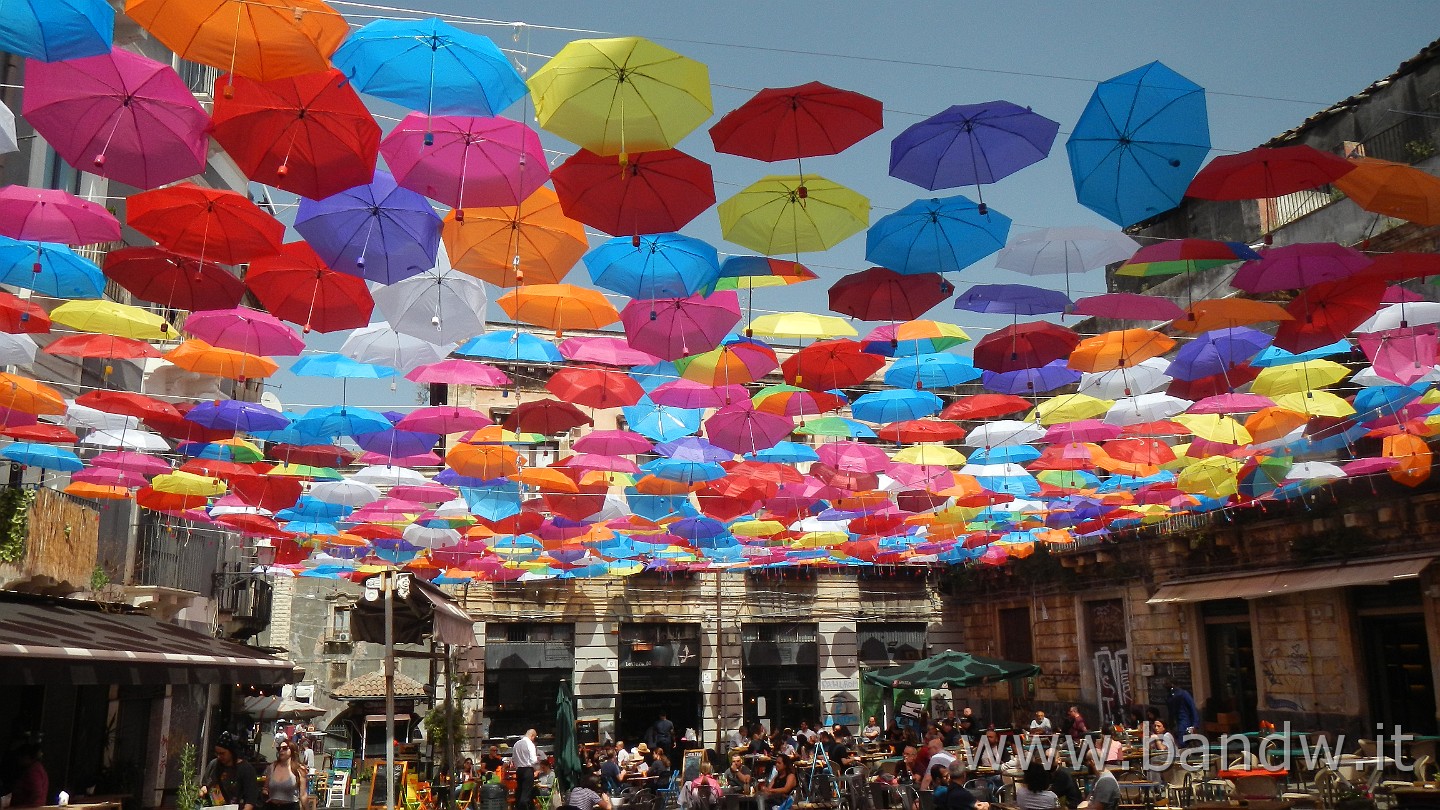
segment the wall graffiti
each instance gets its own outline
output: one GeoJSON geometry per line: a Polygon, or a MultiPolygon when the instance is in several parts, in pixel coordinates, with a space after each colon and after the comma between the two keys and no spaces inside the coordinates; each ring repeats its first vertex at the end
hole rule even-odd
{"type": "Polygon", "coordinates": [[[1131,685],[1129,650],[1123,649],[1113,651],[1107,648],[1101,648],[1095,652],[1094,659],[1101,723],[1121,722],[1126,708],[1131,702],[1130,684],[1131,685]]]}
{"type": "Polygon", "coordinates": [[[1296,642],[1289,645],[1275,645],[1269,648],[1260,663],[1260,669],[1265,681],[1264,705],[1267,710],[1304,712],[1304,704],[1297,699],[1297,694],[1303,691],[1309,679],[1313,664],[1306,647],[1303,643],[1296,642]]]}

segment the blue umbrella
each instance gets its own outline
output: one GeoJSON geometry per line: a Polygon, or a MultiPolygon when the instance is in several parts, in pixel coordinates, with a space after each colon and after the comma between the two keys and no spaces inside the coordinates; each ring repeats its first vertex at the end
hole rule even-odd
{"type": "Polygon", "coordinates": [[[1123,227],[1142,221],[1177,206],[1210,149],[1204,89],[1157,61],[1098,84],[1066,144],[1078,202],[1123,227]]]}
{"type": "Polygon", "coordinates": [[[725,524],[712,518],[706,517],[694,517],[680,520],[668,525],[669,532],[681,538],[691,542],[710,540],[721,537],[731,537],[725,524]]]}
{"type": "Polygon", "coordinates": [[[1166,370],[1167,375],[1180,380],[1193,380],[1224,373],[1234,366],[1247,361],[1272,342],[1273,337],[1257,330],[1244,327],[1234,327],[1204,333],[1182,346],[1166,370]]]}
{"type": "Polygon", "coordinates": [[[1249,361],[1250,365],[1259,368],[1266,368],[1294,364],[1354,352],[1354,347],[1348,339],[1342,338],[1334,343],[1297,353],[1293,353],[1272,345],[1267,347],[1249,361]]]}
{"type": "Polygon", "coordinates": [[[434,476],[433,481],[442,485],[454,487],[468,487],[485,488],[493,485],[498,482],[493,479],[484,479],[460,475],[450,468],[444,468],[434,476]]]}
{"type": "Polygon", "coordinates": [[[690,516],[694,514],[694,510],[689,501],[688,497],[683,495],[669,496],[641,494],[632,486],[625,489],[627,503],[633,513],[649,520],[656,521],[675,515],[690,516]]]}
{"type": "Polygon", "coordinates": [[[258,431],[279,431],[289,425],[291,420],[281,413],[257,403],[235,400],[201,401],[185,414],[185,419],[207,428],[254,433],[258,431]]]}
{"type": "Polygon", "coordinates": [[[713,462],[689,461],[680,459],[660,458],[640,466],[643,471],[664,479],[689,484],[718,480],[726,475],[726,471],[720,464],[713,462]]]}
{"type": "Polygon", "coordinates": [[[107,0],[10,0],[0,4],[0,50],[47,62],[75,59],[108,54],[113,43],[114,9],[107,0]]]}
{"type": "Polygon", "coordinates": [[[809,462],[818,461],[819,457],[813,448],[808,445],[789,441],[781,441],[772,447],[761,450],[753,454],[746,454],[746,458],[766,462],[795,464],[809,462]]]}
{"type": "Polygon", "coordinates": [[[667,382],[673,381],[681,376],[673,361],[663,361],[656,364],[632,367],[629,376],[642,386],[644,390],[648,392],[667,382]]]}
{"type": "Polygon", "coordinates": [[[1009,372],[1000,373],[985,371],[982,376],[982,384],[985,389],[997,393],[1023,395],[1042,393],[1079,382],[1082,376],[1080,372],[1068,368],[1067,359],[1059,359],[1037,369],[1025,369],[1009,372]]]}
{"type": "Polygon", "coordinates": [[[973,286],[957,296],[954,302],[955,309],[984,313],[1018,315],[1032,315],[1064,312],[1073,305],[1070,299],[1059,291],[1018,284],[984,284],[973,286]]]}
{"type": "Polygon", "coordinates": [[[944,403],[931,392],[896,388],[868,393],[856,399],[851,406],[852,414],[858,419],[876,423],[885,423],[916,419],[936,413],[944,407],[944,403]]]}
{"type": "Polygon", "coordinates": [[[954,354],[929,353],[901,357],[894,362],[884,375],[885,383],[900,388],[921,388],[932,389],[960,385],[980,378],[981,372],[967,359],[954,354]]]}
{"type": "Polygon", "coordinates": [[[357,434],[370,434],[391,429],[391,423],[381,414],[365,409],[341,405],[313,409],[294,423],[296,427],[306,432],[332,437],[337,436],[353,436],[357,434]]]}
{"type": "Polygon", "coordinates": [[[673,233],[633,237],[621,237],[609,240],[586,254],[583,259],[593,281],[598,287],[638,299],[680,298],[692,295],[714,282],[719,274],[718,252],[714,247],[703,241],[673,233]]]}
{"type": "Polygon", "coordinates": [[[920,199],[877,221],[867,230],[865,259],[902,274],[958,271],[1004,248],[1011,223],[1009,218],[993,210],[982,211],[979,205],[964,196],[956,196],[940,199],[920,199]]]}
{"type": "Polygon", "coordinates": [[[492,521],[497,521],[519,514],[521,510],[520,483],[513,481],[503,480],[484,487],[460,487],[460,493],[472,513],[478,517],[492,521]]]}
{"type": "Polygon", "coordinates": [[[889,174],[930,190],[993,183],[1046,157],[1058,132],[1059,123],[1005,100],[955,106],[909,127],[892,141],[889,174]]]}
{"type": "Polygon", "coordinates": [[[76,299],[102,298],[106,282],[103,274],[97,266],[76,254],[67,245],[21,240],[0,236],[0,283],[28,289],[57,298],[76,299]]]}
{"type": "Polygon", "coordinates": [[[622,407],[622,414],[629,429],[655,441],[665,441],[696,433],[700,430],[703,410],[685,409],[658,405],[645,398],[635,405],[622,407]]]}
{"type": "Polygon", "coordinates": [[[323,501],[309,495],[302,495],[294,505],[275,513],[275,519],[280,521],[293,520],[319,520],[330,522],[342,519],[350,514],[354,509],[350,506],[323,501]]]}
{"type": "Polygon", "coordinates": [[[337,353],[323,353],[303,357],[292,364],[290,371],[298,376],[322,377],[341,379],[378,379],[395,376],[399,373],[396,369],[385,366],[360,362],[337,353]]]}
{"type": "Polygon", "coordinates": [[[500,330],[486,333],[470,339],[455,349],[454,353],[461,356],[502,360],[547,363],[563,361],[563,357],[556,346],[548,340],[516,330],[500,330]]]}
{"type": "Polygon", "coordinates": [[[1030,445],[1006,445],[984,449],[977,450],[968,457],[967,461],[971,464],[992,464],[1011,463],[1022,464],[1041,457],[1041,451],[1030,445]]]}
{"type": "Polygon", "coordinates": [[[332,57],[332,63],[345,73],[358,91],[431,115],[496,116],[524,96],[528,89],[510,61],[490,39],[461,30],[439,20],[430,18],[418,20],[375,20],[350,35],[332,57]]]}
{"type": "Polygon", "coordinates": [[[442,223],[426,199],[418,193],[399,187],[392,175],[378,170],[371,184],[355,187],[318,201],[301,198],[294,226],[329,267],[387,285],[414,276],[436,266],[442,223]]]}
{"type": "Polygon", "coordinates": [[[281,522],[283,530],[296,534],[311,535],[335,535],[339,533],[339,529],[334,523],[314,520],[294,520],[281,522]]]}
{"type": "Polygon", "coordinates": [[[17,442],[9,445],[0,451],[0,455],[9,460],[23,465],[66,472],[74,472],[84,469],[84,464],[75,453],[66,449],[45,444],[28,442],[17,442]]]}

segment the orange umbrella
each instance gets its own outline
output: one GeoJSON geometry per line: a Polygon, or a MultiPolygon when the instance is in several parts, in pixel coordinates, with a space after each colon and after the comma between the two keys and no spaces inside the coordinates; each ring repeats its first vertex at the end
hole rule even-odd
{"type": "Polygon", "coordinates": [[[264,81],[327,71],[330,67],[329,59],[350,30],[344,18],[322,0],[126,0],[126,14],[181,57],[253,79],[264,81]]]}
{"type": "Polygon", "coordinates": [[[1308,422],[1308,415],[1274,406],[1260,409],[1246,419],[1244,426],[1249,431],[1254,442],[1261,443],[1278,440],[1308,422]]]}
{"type": "Polygon", "coordinates": [[[496,303],[511,317],[522,322],[553,329],[558,335],[567,329],[597,329],[620,321],[619,312],[597,291],[566,284],[541,284],[517,288],[500,297],[496,303]]]}
{"type": "Polygon", "coordinates": [[[1185,317],[1173,321],[1171,326],[1183,332],[1196,333],[1272,321],[1284,321],[1293,320],[1292,316],[1277,304],[1240,298],[1210,299],[1194,302],[1188,309],[1185,317]]]}
{"type": "Polygon", "coordinates": [[[1135,328],[1102,333],[1083,340],[1071,352],[1068,363],[1070,368],[1078,371],[1099,373],[1134,366],[1145,360],[1162,355],[1174,347],[1175,341],[1166,335],[1152,330],[1135,328]]]}
{"type": "Polygon", "coordinates": [[[0,373],[0,408],[34,414],[62,415],[66,413],[66,404],[62,395],[54,389],[31,379],[7,373],[0,373]]]}
{"type": "Polygon", "coordinates": [[[559,283],[586,251],[588,244],[582,224],[564,215],[555,191],[542,187],[517,206],[508,206],[452,210],[445,218],[441,235],[454,268],[501,287],[559,283]]]}
{"type": "Polygon", "coordinates": [[[703,488],[702,484],[688,485],[682,482],[665,479],[650,475],[646,475],[635,482],[636,491],[641,494],[652,495],[681,495],[696,491],[703,488]]]}
{"type": "Polygon", "coordinates": [[[195,373],[241,380],[269,377],[278,370],[278,365],[268,358],[239,351],[215,347],[197,339],[189,339],[164,355],[165,359],[176,366],[195,373]]]}
{"type": "Polygon", "coordinates": [[[511,477],[520,483],[536,487],[542,491],[551,492],[578,493],[580,489],[575,480],[559,470],[546,467],[528,468],[511,477]]]}
{"type": "Polygon", "coordinates": [[[1397,459],[1398,464],[1388,471],[1391,478],[1397,482],[1413,487],[1418,485],[1429,478],[1432,465],[1432,453],[1425,441],[1419,437],[1408,434],[1400,434],[1383,438],[1382,453],[1385,457],[1397,459]]]}
{"type": "Polygon", "coordinates": [[[445,463],[461,475],[489,479],[519,474],[519,454],[517,450],[505,445],[479,445],[459,444],[452,447],[446,454],[445,463]]]}
{"type": "Polygon", "coordinates": [[[69,484],[62,491],[73,496],[97,500],[127,500],[131,497],[129,490],[124,487],[96,484],[75,481],[69,484]]]}
{"type": "Polygon", "coordinates": [[[1380,159],[1360,157],[1350,159],[1355,168],[1332,183],[1364,210],[1398,218],[1426,226],[1440,225],[1440,178],[1409,165],[1380,159]]]}

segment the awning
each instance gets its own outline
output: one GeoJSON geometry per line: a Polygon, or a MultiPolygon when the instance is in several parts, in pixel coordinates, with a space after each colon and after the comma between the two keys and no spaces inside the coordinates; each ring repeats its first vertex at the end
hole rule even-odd
{"type": "Polygon", "coordinates": [[[75,600],[10,598],[0,599],[0,684],[129,685],[200,684],[239,683],[273,685],[297,681],[294,664],[240,644],[215,638],[141,614],[102,612],[92,603],[75,600]]]}
{"type": "Polygon", "coordinates": [[[1387,583],[1391,581],[1416,577],[1429,565],[1434,557],[1423,556],[1409,558],[1277,571],[1228,577],[1162,584],[1147,604],[1185,603],[1225,599],[1258,599],[1305,591],[1387,583]]]}
{"type": "MultiPolygon", "coordinates": [[[[394,643],[411,644],[422,643],[427,635],[442,643],[460,646],[476,646],[473,620],[456,602],[438,587],[417,577],[409,579],[408,594],[405,598],[395,597],[392,630],[394,643]]],[[[351,616],[351,630],[355,640],[383,644],[385,639],[383,600],[362,600],[356,604],[351,616]]]]}

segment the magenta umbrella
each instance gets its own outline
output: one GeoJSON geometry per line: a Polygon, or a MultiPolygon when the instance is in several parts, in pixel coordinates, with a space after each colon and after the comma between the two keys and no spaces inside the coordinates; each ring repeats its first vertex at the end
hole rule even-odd
{"type": "Polygon", "coordinates": [[[460,359],[449,359],[419,366],[405,375],[405,379],[420,383],[467,385],[494,387],[509,385],[511,380],[502,370],[488,364],[460,359]]]}
{"type": "Polygon", "coordinates": [[[1165,321],[1183,317],[1185,311],[1170,300],[1150,295],[1131,293],[1110,293],[1077,299],[1069,314],[1086,316],[1141,321],[1165,321]]]}
{"type": "Polygon", "coordinates": [[[429,504],[430,503],[440,504],[455,499],[459,495],[458,491],[449,487],[431,482],[421,485],[405,485],[392,487],[387,494],[392,497],[429,504]]]}
{"type": "Polygon", "coordinates": [[[1424,296],[1402,287],[1398,286],[1388,286],[1384,291],[1380,302],[1385,304],[1408,303],[1427,300],[1424,296]]]}
{"type": "Polygon", "coordinates": [[[1431,325],[1408,327],[1358,335],[1358,341],[1361,349],[1371,361],[1376,374],[1386,379],[1405,385],[1413,384],[1432,371],[1437,363],[1437,329],[1431,325]]]}
{"type": "Polygon", "coordinates": [[[653,448],[653,444],[643,436],[629,431],[619,430],[596,430],[590,432],[573,442],[572,449],[578,453],[590,453],[604,455],[624,455],[650,452],[653,448]]]}
{"type": "Polygon", "coordinates": [[[1386,471],[1399,465],[1400,460],[1396,458],[1374,457],[1359,459],[1345,464],[1342,468],[1348,476],[1355,476],[1368,475],[1386,471]]]}
{"type": "Polygon", "coordinates": [[[138,488],[146,485],[147,480],[142,474],[126,469],[102,466],[96,466],[77,471],[70,476],[72,481],[87,483],[105,486],[115,486],[127,488],[138,488]]]}
{"type": "Polygon", "coordinates": [[[82,245],[121,240],[120,224],[114,215],[101,205],[75,196],[63,191],[12,185],[0,189],[0,234],[19,239],[75,245],[82,245]]]}
{"type": "Polygon", "coordinates": [[[793,431],[794,423],[790,418],[758,411],[748,400],[725,406],[716,411],[705,423],[706,434],[712,444],[735,453],[752,453],[775,446],[793,431]]]}
{"type": "Polygon", "coordinates": [[[399,185],[449,206],[459,208],[517,206],[545,183],[550,174],[537,132],[519,122],[501,118],[450,116],[430,117],[420,113],[411,113],[381,142],[380,151],[399,185]]]}
{"type": "Polygon", "coordinates": [[[104,55],[50,63],[27,60],[22,111],[25,119],[72,166],[142,189],[152,189],[205,171],[210,120],[188,87],[171,67],[126,50],[116,49],[104,55]]]}
{"type": "Polygon", "coordinates": [[[1231,287],[1252,293],[1266,293],[1292,289],[1303,289],[1318,283],[1347,278],[1363,271],[1371,265],[1371,260],[1359,251],[1334,243],[1301,243],[1262,251],[1261,259],[1244,262],[1231,281],[1231,287]]]}
{"type": "Polygon", "coordinates": [[[876,445],[868,445],[848,440],[842,440],[821,445],[817,450],[820,461],[833,467],[838,470],[847,472],[874,473],[884,472],[892,463],[884,451],[876,445]]]}
{"type": "Polygon", "coordinates": [[[1196,402],[1185,410],[1189,414],[1229,414],[1255,412],[1268,407],[1273,407],[1276,403],[1271,399],[1262,395],[1246,393],[1227,393],[1204,398],[1196,402]]]}
{"type": "Polygon", "coordinates": [[[748,391],[743,385],[734,384],[710,385],[682,378],[663,383],[652,390],[649,395],[652,401],[659,405],[688,409],[716,408],[751,398],[748,391]]]}
{"type": "Polygon", "coordinates": [[[577,337],[564,340],[558,346],[561,355],[567,359],[616,366],[651,365],[661,362],[661,358],[627,345],[625,341],[618,338],[592,337],[577,337]]]}
{"type": "Polygon", "coordinates": [[[626,473],[641,473],[640,467],[633,461],[609,454],[597,453],[577,453],[571,456],[567,463],[568,468],[605,472],[626,473]]]}
{"type": "Polygon", "coordinates": [[[951,470],[944,466],[930,465],[916,465],[905,463],[892,463],[886,474],[905,487],[923,489],[933,492],[953,485],[954,477],[951,470]]]}
{"type": "Polygon", "coordinates": [[[183,327],[185,331],[213,346],[264,356],[299,356],[305,347],[304,341],[291,327],[268,313],[244,307],[230,309],[195,312],[188,316],[183,327]]]}
{"type": "Polygon", "coordinates": [[[171,472],[172,468],[168,461],[142,453],[131,451],[100,452],[89,461],[93,467],[105,467],[127,471],[147,477],[171,472]]]}
{"type": "Polygon", "coordinates": [[[1121,436],[1122,428],[1096,419],[1086,419],[1072,422],[1053,425],[1048,428],[1043,438],[1045,443],[1064,444],[1107,441],[1121,436]]]}
{"type": "Polygon", "coordinates": [[[442,405],[419,408],[403,417],[395,426],[396,430],[438,434],[442,435],[484,428],[495,423],[488,416],[476,410],[456,405],[442,405]]]}
{"type": "Polygon", "coordinates": [[[736,292],[727,290],[704,296],[647,300],[632,300],[622,309],[621,318],[629,345],[668,360],[715,349],[739,322],[741,315],[736,292]]]}
{"type": "Polygon", "coordinates": [[[408,468],[432,467],[441,465],[441,459],[437,454],[428,451],[424,453],[400,456],[393,456],[383,452],[365,451],[357,462],[362,465],[378,465],[408,468]]]}

